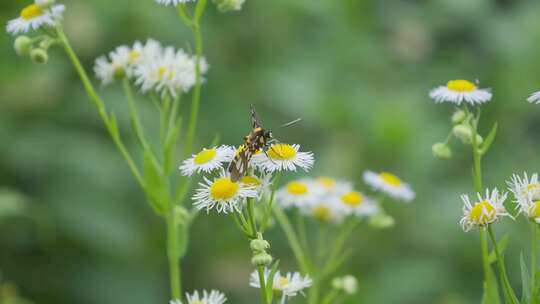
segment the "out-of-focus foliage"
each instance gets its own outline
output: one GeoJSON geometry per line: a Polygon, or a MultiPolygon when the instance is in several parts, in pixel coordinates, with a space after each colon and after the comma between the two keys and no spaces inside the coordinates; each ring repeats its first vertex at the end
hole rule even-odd
{"type": "MultiPolygon", "coordinates": [[[[419,196],[411,205],[394,204],[388,207],[397,220],[394,229],[375,231],[364,225],[354,237],[354,256],[344,269],[359,275],[359,293],[347,303],[479,303],[482,273],[476,233],[462,233],[458,224],[461,206],[457,195],[472,191],[469,149],[455,147],[453,160],[437,161],[431,156],[432,143],[443,140],[450,130],[451,105],[434,105],[426,96],[430,88],[453,78],[480,79],[483,86],[493,87],[494,99],[483,108],[481,132],[486,133],[496,119],[501,129],[485,161],[485,186],[504,186],[504,180],[514,172],[539,170],[540,107],[525,103],[526,95],[540,87],[540,17],[540,3],[535,1],[487,0],[436,0],[430,1],[352,0],[330,1],[296,0],[248,0],[241,12],[221,14],[213,7],[203,21],[205,52],[211,66],[204,88],[197,145],[208,144],[217,132],[225,143],[238,144],[248,129],[248,105],[254,102],[265,125],[275,126],[301,116],[303,123],[273,132],[279,140],[299,143],[317,156],[313,174],[340,176],[360,182],[362,171],[367,168],[391,170],[412,184],[419,196]]],[[[11,36],[0,34],[0,185],[17,189],[33,200],[27,202],[34,215],[0,220],[0,267],[4,278],[15,283],[23,294],[35,303],[104,303],[166,303],[168,290],[162,221],[154,216],[107,135],[61,50],[53,50],[48,66],[38,66],[14,55],[11,36]]],[[[151,0],[66,1],[65,27],[86,67],[92,67],[94,58],[120,44],[153,37],[166,43],[193,49],[188,32],[177,19],[174,10],[158,6],[151,0]]],[[[258,291],[248,288],[249,250],[229,217],[201,214],[192,228],[191,246],[182,271],[186,289],[219,288],[227,293],[231,303],[251,304],[258,291]]],[[[519,252],[525,249],[525,223],[506,221],[495,228],[512,232],[507,260],[509,269],[519,269],[519,252]]],[[[272,241],[274,255],[281,258],[284,271],[296,268],[280,230],[274,229],[265,237],[272,241]]],[[[130,123],[120,90],[108,87],[102,93],[119,115],[119,122],[125,131],[130,123]]],[[[27,1],[0,1],[0,19],[5,24],[27,1]]],[[[145,123],[153,126],[154,109],[150,103],[142,107],[145,123]]],[[[132,134],[124,134],[132,146],[135,142],[132,134]]],[[[510,274],[515,282],[519,280],[517,271],[510,274]]]]}

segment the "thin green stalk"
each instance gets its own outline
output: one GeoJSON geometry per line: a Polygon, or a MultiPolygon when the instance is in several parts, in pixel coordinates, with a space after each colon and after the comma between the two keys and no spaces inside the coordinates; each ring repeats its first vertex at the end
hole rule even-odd
{"type": "Polygon", "coordinates": [[[123,81],[123,86],[124,92],[128,101],[129,111],[130,109],[130,115],[134,131],[137,138],[139,142],[144,150],[151,150],[147,142],[142,125],[140,121],[138,110],[135,102],[132,88],[129,81],[126,77],[123,81]]]}
{"type": "Polygon", "coordinates": [[[335,238],[334,242],[331,246],[332,250],[328,256],[328,257],[321,273],[323,275],[328,275],[328,269],[330,269],[333,263],[338,257],[340,252],[341,252],[346,241],[354,230],[360,223],[360,219],[354,218],[345,225],[341,229],[338,233],[336,238],[335,238]]]}
{"type": "Polygon", "coordinates": [[[308,303],[311,304],[317,304],[319,300],[320,292],[320,282],[316,277],[314,273],[312,280],[313,278],[313,283],[311,287],[309,288],[308,299],[308,303]]]}
{"type": "Polygon", "coordinates": [[[335,289],[332,289],[332,291],[326,295],[323,299],[321,303],[324,304],[333,304],[335,300],[339,295],[339,291],[335,289]]]}
{"type": "Polygon", "coordinates": [[[166,219],[167,225],[167,248],[169,264],[170,286],[172,299],[180,299],[182,293],[181,284],[181,275],[177,243],[178,237],[177,233],[178,233],[176,225],[174,218],[174,214],[172,208],[169,210],[169,214],[166,219]]]}
{"type": "Polygon", "coordinates": [[[195,44],[195,53],[196,57],[195,68],[195,85],[193,91],[190,115],[184,149],[184,157],[187,157],[191,153],[192,149],[200,103],[201,95],[201,63],[203,48],[203,44],[200,26],[200,18],[205,10],[206,1],[199,1],[196,8],[197,13],[195,17],[192,21],[191,28],[194,36],[195,44]]]}
{"type": "Polygon", "coordinates": [[[278,206],[274,206],[273,210],[275,216],[278,223],[281,227],[284,232],[287,239],[288,243],[292,250],[296,260],[300,268],[303,273],[311,274],[309,263],[307,261],[306,256],[301,246],[296,233],[289,220],[283,210],[278,206]]]}
{"type": "Polygon", "coordinates": [[[264,304],[270,304],[268,301],[266,293],[266,284],[264,272],[264,266],[258,266],[257,269],[259,277],[260,287],[261,300],[262,300],[264,304]]]}
{"type": "Polygon", "coordinates": [[[70,44],[61,26],[56,26],[56,32],[61,44],[77,72],[83,84],[85,90],[90,99],[93,103],[98,111],[100,117],[104,123],[113,141],[128,165],[133,175],[139,184],[144,190],[145,186],[145,182],[138,168],[124,144],[119,136],[114,116],[109,117],[103,102],[97,93],[80,61],[70,44]]]}
{"type": "Polygon", "coordinates": [[[491,226],[488,225],[487,230],[493,246],[493,249],[495,252],[502,287],[508,302],[515,304],[519,303],[511,286],[509,281],[503,260],[498,248],[496,239],[491,226]]]}
{"type": "Polygon", "coordinates": [[[531,304],[536,304],[537,302],[535,293],[537,281],[536,275],[537,269],[537,252],[538,234],[538,230],[537,223],[533,220],[531,220],[531,235],[532,233],[531,242],[531,271],[530,275],[531,275],[530,281],[531,287],[530,285],[531,304]]]}

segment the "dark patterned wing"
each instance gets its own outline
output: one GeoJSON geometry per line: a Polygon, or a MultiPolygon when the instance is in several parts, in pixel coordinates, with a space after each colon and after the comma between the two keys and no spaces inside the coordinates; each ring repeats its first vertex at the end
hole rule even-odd
{"type": "Polygon", "coordinates": [[[258,128],[262,128],[262,125],[257,115],[254,107],[252,103],[251,105],[251,118],[252,128],[254,129],[258,128]]]}
{"type": "Polygon", "coordinates": [[[243,148],[234,158],[230,164],[228,170],[230,174],[230,177],[233,182],[237,182],[237,181],[244,176],[248,169],[249,162],[252,156],[252,152],[247,148],[243,148]]]}

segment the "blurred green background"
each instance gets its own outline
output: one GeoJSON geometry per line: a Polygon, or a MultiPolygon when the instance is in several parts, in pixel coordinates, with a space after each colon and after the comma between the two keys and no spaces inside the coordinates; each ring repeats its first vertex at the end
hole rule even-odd
{"type": "MultiPolygon", "coordinates": [[[[485,135],[494,121],[499,121],[500,133],[484,164],[486,186],[502,186],[511,173],[538,170],[540,161],[538,134],[540,130],[540,107],[524,102],[528,94],[540,88],[540,2],[520,0],[369,0],[248,0],[240,13],[221,14],[211,5],[203,24],[205,54],[211,66],[204,86],[197,145],[208,144],[216,133],[221,133],[223,143],[239,144],[248,127],[248,105],[254,102],[265,125],[272,127],[301,116],[303,123],[274,133],[282,141],[298,143],[317,155],[313,173],[350,179],[360,186],[364,169],[393,171],[413,186],[418,198],[410,205],[393,203],[387,207],[398,223],[393,229],[378,231],[363,225],[353,236],[354,256],[339,274],[354,273],[360,280],[360,292],[345,303],[479,303],[482,274],[477,233],[463,233],[458,224],[461,213],[459,194],[472,191],[469,148],[456,144],[452,161],[436,161],[431,155],[431,144],[444,139],[450,129],[451,105],[434,105],[426,95],[431,88],[453,78],[481,79],[482,85],[493,88],[494,100],[483,107],[482,131],[485,135]]],[[[23,295],[38,304],[86,303],[166,303],[169,297],[162,221],[154,215],[103,128],[78,79],[61,50],[52,50],[49,64],[41,67],[15,55],[12,47],[13,37],[0,34],[0,271],[3,279],[15,283],[23,295]]],[[[119,45],[153,37],[167,44],[190,48],[191,37],[171,9],[158,6],[151,0],[66,1],[65,28],[86,67],[91,70],[95,58],[119,45]]],[[[258,291],[248,288],[249,248],[228,216],[201,215],[192,228],[191,248],[184,262],[183,276],[186,290],[216,288],[226,292],[231,303],[253,304],[258,291]]],[[[523,220],[512,222],[506,220],[495,228],[498,233],[512,232],[507,261],[514,283],[519,291],[519,253],[527,250],[527,228],[523,220]]],[[[284,271],[297,268],[279,228],[268,232],[273,254],[281,259],[284,271]]],[[[129,122],[119,87],[101,90],[108,104],[118,112],[122,129],[128,130],[129,122]]],[[[28,1],[0,1],[0,18],[3,24],[15,16],[28,1]]],[[[151,103],[142,105],[146,122],[151,124],[154,113],[151,103]]],[[[123,137],[134,148],[134,138],[127,132],[123,137]]]]}

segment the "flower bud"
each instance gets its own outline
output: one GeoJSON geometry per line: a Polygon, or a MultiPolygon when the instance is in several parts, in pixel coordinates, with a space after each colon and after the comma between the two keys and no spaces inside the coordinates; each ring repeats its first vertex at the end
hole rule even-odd
{"type": "MultiPolygon", "coordinates": [[[[472,131],[470,126],[462,124],[461,124],[454,126],[454,127],[452,131],[455,137],[456,137],[461,140],[464,144],[471,144],[472,142],[472,131]]],[[[482,135],[481,137],[478,133],[476,136],[477,145],[478,145],[482,144],[483,140],[482,135]]]]}
{"type": "Polygon", "coordinates": [[[356,293],[358,289],[358,284],[357,280],[354,276],[350,275],[345,275],[347,276],[335,278],[332,282],[332,287],[337,290],[343,291],[344,292],[348,295],[352,295],[356,293]]]}
{"type": "Polygon", "coordinates": [[[34,63],[43,64],[47,63],[49,58],[46,50],[39,48],[35,48],[30,51],[30,57],[31,59],[34,63]]]}
{"type": "Polygon", "coordinates": [[[245,1],[246,0],[213,0],[213,1],[221,12],[223,12],[236,11],[241,10],[242,6],[245,1]]]}
{"type": "Polygon", "coordinates": [[[369,225],[372,227],[381,229],[390,228],[394,226],[395,222],[394,218],[388,215],[384,214],[379,214],[374,216],[369,219],[369,225]]]}
{"type": "Polygon", "coordinates": [[[17,37],[14,43],[14,48],[18,56],[25,56],[29,55],[29,54],[32,49],[32,39],[27,36],[22,35],[17,37]]]}
{"type": "Polygon", "coordinates": [[[119,67],[115,69],[114,72],[113,76],[114,80],[122,80],[125,76],[126,74],[124,69],[120,67],[119,67]]]}
{"type": "Polygon", "coordinates": [[[260,239],[255,239],[250,242],[250,247],[252,251],[257,252],[263,252],[268,249],[270,248],[270,244],[266,240],[260,239]]]}
{"type": "Polygon", "coordinates": [[[257,266],[266,266],[271,264],[273,260],[272,256],[265,252],[261,252],[261,253],[256,254],[252,257],[251,261],[252,265],[257,266]]]}
{"type": "Polygon", "coordinates": [[[452,123],[455,124],[459,124],[463,122],[466,118],[466,114],[464,110],[458,109],[453,114],[451,118],[452,123]]]}
{"type": "Polygon", "coordinates": [[[435,143],[432,147],[432,152],[435,158],[442,159],[449,159],[452,157],[452,153],[450,147],[445,143],[435,143]]]}

